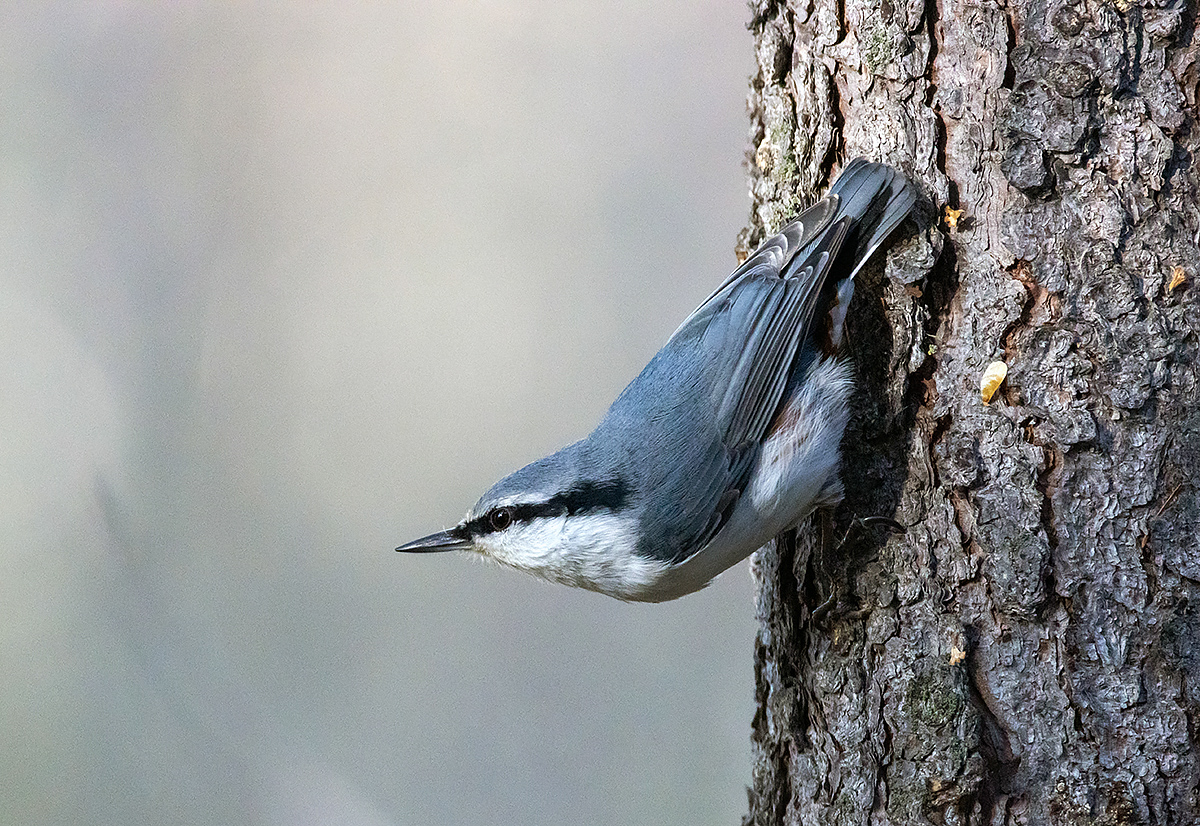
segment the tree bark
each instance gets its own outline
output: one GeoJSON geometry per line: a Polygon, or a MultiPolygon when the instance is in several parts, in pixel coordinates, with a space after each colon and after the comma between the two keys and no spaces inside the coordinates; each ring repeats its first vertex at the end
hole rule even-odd
{"type": "Polygon", "coordinates": [[[757,553],[753,565],[759,582],[754,775],[746,824],[1179,824],[1200,822],[1200,452],[1197,366],[1200,214],[1195,110],[1200,69],[1195,9],[1178,0],[1008,0],[1007,6],[983,0],[755,0],[752,10],[758,69],[751,88],[753,217],[739,244],[747,250],[825,188],[835,168],[861,154],[904,169],[930,198],[916,228],[901,231],[886,261],[861,276],[850,320],[850,344],[860,382],[856,412],[843,444],[844,506],[757,553]],[[1008,379],[989,405],[980,400],[980,374],[995,359],[1008,363],[1008,379]],[[900,535],[854,519],[886,515],[908,528],[900,535]]]}

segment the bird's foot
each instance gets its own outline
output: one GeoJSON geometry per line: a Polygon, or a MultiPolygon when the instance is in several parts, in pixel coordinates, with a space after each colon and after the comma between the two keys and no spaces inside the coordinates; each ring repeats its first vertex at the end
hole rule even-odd
{"type": "Polygon", "coordinates": [[[877,516],[868,516],[866,517],[854,517],[848,526],[841,540],[838,544],[836,550],[840,550],[856,531],[865,531],[871,528],[884,528],[894,534],[903,534],[907,532],[907,527],[889,517],[877,516]]]}

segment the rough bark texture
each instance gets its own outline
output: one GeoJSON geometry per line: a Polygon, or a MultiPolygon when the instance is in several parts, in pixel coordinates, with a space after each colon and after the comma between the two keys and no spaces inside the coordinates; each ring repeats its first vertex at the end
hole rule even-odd
{"type": "Polygon", "coordinates": [[[759,69],[750,93],[754,214],[741,246],[749,248],[826,186],[835,168],[858,154],[888,161],[907,171],[929,196],[923,229],[909,228],[886,260],[862,278],[851,314],[851,341],[860,381],[859,405],[844,444],[844,507],[756,555],[761,630],[756,649],[755,767],[747,823],[1182,824],[1200,822],[1200,492],[1200,401],[1198,393],[1200,186],[1195,115],[1200,61],[1195,9],[1178,0],[1010,0],[1006,6],[985,0],[762,0],[751,5],[759,69]],[[979,399],[979,376],[993,359],[1009,364],[1008,380],[990,406],[979,399]],[[855,523],[852,517],[886,515],[909,527],[902,535],[855,523]]]}

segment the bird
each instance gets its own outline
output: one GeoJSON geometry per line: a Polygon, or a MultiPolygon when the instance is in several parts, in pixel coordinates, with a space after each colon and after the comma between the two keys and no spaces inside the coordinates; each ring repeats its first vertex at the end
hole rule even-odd
{"type": "Polygon", "coordinates": [[[408,554],[465,550],[554,582],[584,588],[630,602],[663,602],[694,592],[820,507],[834,506],[841,501],[840,456],[854,385],[853,365],[843,352],[845,322],[857,273],[913,209],[917,194],[911,182],[890,166],[859,158],[847,163],[826,194],[758,248],[680,325],[640,374],[627,385],[590,435],[505,477],[484,494],[458,525],[395,548],[408,554]]]}

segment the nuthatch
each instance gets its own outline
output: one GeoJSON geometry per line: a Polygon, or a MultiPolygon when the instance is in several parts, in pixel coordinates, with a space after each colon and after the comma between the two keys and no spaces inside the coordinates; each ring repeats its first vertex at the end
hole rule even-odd
{"type": "Polygon", "coordinates": [[[841,501],[840,444],[848,418],[853,379],[851,364],[838,354],[856,273],[910,211],[917,196],[909,183],[891,167],[858,159],[847,165],[825,196],[758,249],[690,315],[617,399],[591,435],[496,482],[459,525],[403,545],[397,551],[424,553],[466,549],[552,581],[582,587],[630,601],[666,601],[695,591],[817,508],[841,501]]]}

